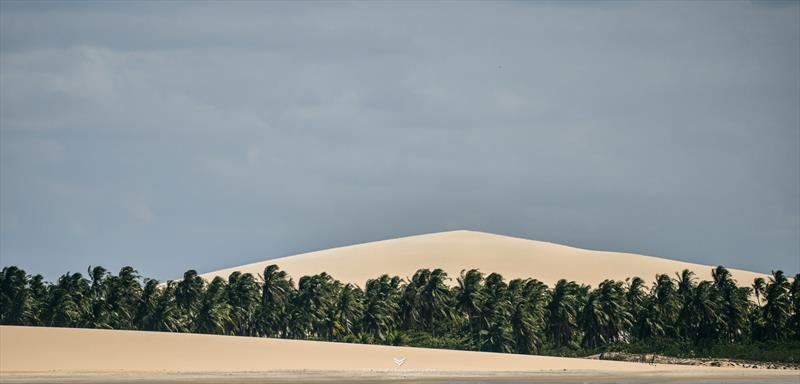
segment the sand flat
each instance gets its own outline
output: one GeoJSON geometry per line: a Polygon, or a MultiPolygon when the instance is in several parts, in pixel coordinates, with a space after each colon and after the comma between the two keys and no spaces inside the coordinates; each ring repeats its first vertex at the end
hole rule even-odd
{"type": "Polygon", "coordinates": [[[93,384],[100,383],[129,384],[208,383],[249,384],[346,383],[369,384],[390,384],[394,383],[415,384],[464,384],[468,383],[497,384],[535,383],[628,384],[683,384],[690,382],[709,384],[764,384],[797,384],[799,377],[777,373],[735,373],[695,372],[688,374],[680,372],[638,373],[633,372],[619,373],[596,371],[571,373],[567,372],[555,373],[525,373],[511,374],[507,373],[439,374],[398,374],[372,373],[288,371],[284,372],[228,373],[69,373],[63,374],[21,373],[9,374],[0,372],[0,382],[11,384],[67,383],[76,384],[93,384]]]}
{"type": "Polygon", "coordinates": [[[549,377],[556,373],[559,377],[625,375],[656,378],[664,374],[704,377],[712,374],[716,377],[797,377],[798,372],[755,369],[659,365],[583,359],[448,350],[243,337],[152,332],[59,328],[2,326],[0,330],[0,369],[5,381],[51,376],[54,382],[57,377],[91,373],[124,379],[144,374],[152,378],[162,374],[162,380],[197,375],[207,377],[232,376],[243,382],[254,377],[261,380],[303,376],[325,380],[338,377],[360,378],[367,380],[379,378],[412,379],[457,377],[549,377]],[[400,367],[395,362],[395,358],[406,358],[400,367]]]}
{"type": "MultiPolygon", "coordinates": [[[[207,280],[217,276],[227,278],[230,273],[237,271],[259,274],[270,264],[276,264],[296,279],[302,276],[326,272],[341,281],[353,283],[363,287],[366,280],[386,274],[410,277],[419,268],[443,268],[452,279],[449,284],[455,284],[455,279],[463,269],[477,268],[486,273],[496,272],[501,274],[507,279],[532,277],[551,285],[563,278],[595,286],[605,279],[623,280],[637,275],[650,283],[656,274],[666,273],[672,276],[685,268],[695,272],[699,278],[710,280],[712,266],[628,253],[588,250],[551,243],[473,231],[460,230],[421,235],[354,245],[268,260],[202,274],[207,280]]],[[[729,269],[740,285],[749,286],[755,277],[766,277],[765,274],[735,269],[729,269]]]]}

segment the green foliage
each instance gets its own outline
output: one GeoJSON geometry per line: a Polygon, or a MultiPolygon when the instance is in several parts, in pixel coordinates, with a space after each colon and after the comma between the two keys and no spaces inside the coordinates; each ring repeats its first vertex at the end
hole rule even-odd
{"type": "Polygon", "coordinates": [[[547,307],[548,314],[547,323],[547,330],[549,338],[556,348],[572,344],[578,335],[578,331],[577,320],[581,305],[579,294],[579,286],[574,282],[568,281],[561,279],[557,283],[552,293],[552,297],[547,307]]]}
{"type": "MultiPolygon", "coordinates": [[[[800,364],[800,342],[753,341],[738,343],[718,343],[704,346],[688,341],[682,341],[669,338],[659,338],[645,341],[636,341],[631,343],[612,345],[608,347],[607,351],[624,352],[638,354],[646,354],[655,353],[660,355],[687,358],[724,358],[757,361],[778,362],[800,364]]],[[[588,355],[593,353],[586,353],[582,355],[588,355]]]]}
{"type": "Polygon", "coordinates": [[[605,280],[595,288],[560,279],[552,288],[534,279],[515,279],[507,282],[497,272],[485,275],[476,269],[461,272],[452,288],[448,287],[449,276],[441,269],[420,269],[408,280],[385,275],[367,281],[364,289],[352,284],[344,284],[325,273],[301,277],[297,284],[274,264],[269,266],[258,276],[236,272],[207,282],[193,270],[188,270],[180,281],[142,280],[135,269],[125,266],[116,275],[101,267],[88,268],[86,277],[79,273],[65,273],[53,283],[45,282],[41,275],[30,276],[16,266],[4,267],[0,273],[0,324],[139,330],[289,338],[436,348],[579,357],[606,351],[661,354],[682,357],[719,357],[800,363],[800,274],[791,279],[776,270],[769,279],[756,278],[750,287],[741,287],[723,266],[712,269],[712,281],[698,281],[692,271],[685,270],[671,278],[661,273],[649,288],[638,276],[624,282],[605,280]]]}

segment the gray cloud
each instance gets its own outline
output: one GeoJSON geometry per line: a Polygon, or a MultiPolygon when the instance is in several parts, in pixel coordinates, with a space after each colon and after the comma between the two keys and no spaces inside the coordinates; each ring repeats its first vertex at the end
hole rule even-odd
{"type": "Polygon", "coordinates": [[[469,228],[598,249],[626,251],[762,271],[779,268],[795,273],[800,269],[800,11],[797,3],[780,6],[740,3],[490,3],[449,4],[441,3],[199,3],[27,3],[1,2],[0,25],[0,265],[16,264],[49,276],[99,263],[114,268],[130,263],[148,275],[167,279],[190,267],[205,271],[304,251],[432,231],[469,228]]]}

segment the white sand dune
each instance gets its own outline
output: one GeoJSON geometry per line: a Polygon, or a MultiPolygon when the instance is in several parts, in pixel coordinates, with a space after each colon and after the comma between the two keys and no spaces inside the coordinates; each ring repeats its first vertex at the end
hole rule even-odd
{"type": "MultiPolygon", "coordinates": [[[[452,279],[452,285],[462,269],[477,268],[486,273],[496,272],[502,274],[506,279],[521,278],[535,278],[550,285],[563,278],[595,286],[605,279],[623,280],[629,277],[637,276],[651,283],[657,273],[666,273],[671,276],[684,269],[693,270],[700,279],[711,279],[711,266],[627,253],[588,250],[556,244],[473,231],[460,230],[407,237],[329,249],[259,262],[202,274],[207,280],[217,276],[227,278],[231,272],[238,271],[259,274],[270,264],[276,264],[296,279],[303,276],[326,272],[341,281],[357,284],[363,287],[366,280],[377,277],[385,273],[402,277],[411,277],[419,268],[443,268],[452,279]]],[[[730,269],[733,276],[743,286],[750,285],[755,277],[764,277],[764,274],[734,269],[730,269]]]]}
{"type": "MultiPolygon", "coordinates": [[[[147,332],[2,326],[0,330],[0,369],[8,378],[9,372],[247,372],[294,371],[399,372],[510,372],[585,371],[642,374],[708,372],[708,368],[660,365],[656,367],[644,364],[537,356],[533,356],[290,340],[147,332]],[[401,366],[395,365],[395,358],[406,358],[401,366]]],[[[327,272],[342,281],[363,285],[366,280],[387,273],[409,278],[418,268],[443,268],[454,278],[462,269],[477,268],[485,272],[499,272],[507,278],[533,277],[552,285],[560,277],[594,285],[605,279],[621,280],[635,275],[651,281],[657,273],[674,273],[686,268],[693,270],[702,278],[710,278],[711,266],[695,264],[633,254],[585,250],[549,243],[469,231],[454,231],[375,242],[315,252],[261,262],[209,273],[203,277],[227,276],[234,271],[261,273],[264,267],[275,263],[295,277],[327,272]]],[[[731,269],[735,278],[744,286],[762,274],[731,269]]],[[[726,371],[737,378],[740,370],[714,367],[714,376],[726,371]]],[[[755,375],[761,370],[741,369],[742,374],[755,375]]]]}
{"type": "MultiPolygon", "coordinates": [[[[306,371],[345,371],[355,374],[369,372],[500,372],[595,371],[625,373],[690,372],[709,372],[709,367],[658,365],[582,359],[399,347],[242,337],[132,331],[31,327],[1,326],[0,331],[0,372],[6,373],[17,372],[233,372],[306,371]],[[405,359],[399,367],[395,359],[405,359]]],[[[711,368],[715,373],[762,371],[751,369],[711,368]]]]}

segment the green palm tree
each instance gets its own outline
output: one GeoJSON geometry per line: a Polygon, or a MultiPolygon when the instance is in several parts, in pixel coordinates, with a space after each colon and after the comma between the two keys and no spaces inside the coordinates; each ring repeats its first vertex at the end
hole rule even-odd
{"type": "Polygon", "coordinates": [[[73,299],[68,290],[62,287],[55,286],[48,296],[49,300],[46,304],[43,312],[44,322],[45,326],[58,327],[72,327],[78,324],[82,316],[82,311],[73,299]]]}
{"type": "Polygon", "coordinates": [[[748,314],[750,311],[750,301],[749,299],[751,292],[750,288],[738,286],[736,281],[732,277],[729,271],[724,266],[719,266],[712,270],[713,284],[718,302],[721,325],[720,336],[728,342],[734,342],[743,339],[748,328],[748,314]]]}
{"type": "Polygon", "coordinates": [[[266,267],[263,273],[260,277],[262,281],[261,298],[258,317],[260,324],[260,334],[273,337],[288,337],[288,321],[287,308],[291,296],[294,290],[292,281],[288,276],[285,271],[280,271],[277,265],[272,264],[266,267]]]}
{"type": "Polygon", "coordinates": [[[665,274],[658,274],[651,291],[654,301],[655,317],[654,321],[657,322],[667,336],[676,336],[677,334],[675,325],[678,311],[680,307],[680,303],[676,287],[672,280],[665,274]]]}
{"type": "Polygon", "coordinates": [[[129,266],[122,267],[117,276],[109,275],[106,280],[107,293],[106,299],[111,312],[115,314],[113,328],[118,329],[135,329],[136,325],[135,319],[138,304],[142,294],[142,288],[139,280],[140,276],[136,270],[129,266]]]}
{"type": "Polygon", "coordinates": [[[571,344],[577,335],[577,316],[580,306],[579,292],[580,287],[574,282],[561,279],[556,284],[552,292],[551,299],[547,306],[547,333],[549,338],[556,347],[565,346],[571,344]]]}
{"type": "Polygon", "coordinates": [[[477,340],[477,344],[480,350],[484,351],[508,353],[513,351],[514,345],[510,320],[511,314],[511,303],[508,292],[508,288],[501,274],[491,273],[486,278],[483,291],[485,296],[483,306],[480,311],[480,321],[479,340],[477,340]]]}
{"type": "Polygon", "coordinates": [[[90,288],[89,281],[83,277],[81,273],[73,273],[67,272],[59,278],[56,284],[51,287],[48,296],[48,300],[43,309],[44,325],[59,327],[73,327],[80,326],[83,318],[87,315],[91,308],[90,297],[90,288]]]}
{"type": "Polygon", "coordinates": [[[237,271],[230,274],[228,278],[228,282],[226,292],[226,300],[231,309],[232,331],[233,334],[243,336],[252,336],[257,334],[256,323],[256,317],[261,295],[261,288],[253,275],[249,273],[241,273],[237,271]]]}
{"type": "Polygon", "coordinates": [[[626,285],[627,287],[625,295],[625,299],[628,312],[634,315],[638,314],[641,310],[647,296],[644,290],[645,284],[644,280],[638,277],[635,277],[626,279],[626,285]]]}
{"type": "Polygon", "coordinates": [[[638,340],[646,340],[663,336],[666,334],[665,325],[661,323],[661,317],[659,314],[658,306],[656,301],[652,296],[648,296],[643,303],[639,311],[635,317],[634,325],[632,329],[632,333],[638,340]]]}
{"type": "Polygon", "coordinates": [[[581,343],[581,347],[592,349],[604,344],[607,341],[604,335],[604,329],[609,322],[609,316],[602,309],[599,303],[599,292],[595,290],[590,293],[584,306],[578,317],[578,324],[583,331],[583,336],[581,343]]]}
{"type": "Polygon", "coordinates": [[[763,277],[756,277],[751,287],[756,298],[759,308],[761,305],[761,299],[765,293],[766,283],[763,277]]]}
{"type": "Polygon", "coordinates": [[[224,335],[229,334],[233,324],[231,316],[231,308],[226,299],[226,281],[217,275],[209,284],[205,292],[202,296],[201,304],[199,305],[193,322],[194,326],[192,332],[199,333],[224,335]]]}
{"type": "Polygon", "coordinates": [[[105,282],[109,274],[105,268],[101,266],[97,266],[93,268],[91,266],[87,268],[87,273],[89,277],[91,282],[90,289],[91,299],[104,299],[105,295],[105,282]]]}
{"type": "Polygon", "coordinates": [[[436,337],[437,325],[442,328],[452,319],[450,290],[446,286],[445,281],[449,279],[446,272],[437,268],[429,273],[423,281],[423,285],[420,286],[419,301],[421,316],[423,323],[423,330],[430,331],[436,337]]]}
{"type": "Polygon", "coordinates": [[[695,273],[685,268],[676,278],[678,303],[680,308],[676,320],[676,331],[678,335],[687,340],[692,337],[690,333],[693,327],[692,322],[692,302],[694,297],[696,285],[695,273]]]}
{"type": "Polygon", "coordinates": [[[157,280],[147,278],[145,281],[144,287],[140,296],[137,301],[136,306],[133,323],[135,324],[135,328],[141,330],[152,330],[148,323],[146,321],[151,318],[152,314],[156,311],[157,302],[159,295],[159,281],[157,280]]]}
{"type": "Polygon", "coordinates": [[[546,300],[547,286],[535,279],[514,279],[509,284],[509,299],[511,306],[510,316],[511,336],[514,340],[515,352],[525,354],[538,353],[543,345],[542,337],[544,322],[544,307],[546,300]]]}
{"type": "Polygon", "coordinates": [[[333,324],[327,318],[333,308],[335,285],[337,284],[326,272],[316,275],[303,277],[299,280],[297,293],[292,301],[294,309],[292,319],[293,337],[298,338],[318,337],[329,338],[333,330],[327,328],[333,324]]]}
{"type": "Polygon", "coordinates": [[[719,313],[718,299],[714,296],[716,293],[711,282],[705,281],[701,281],[694,290],[691,305],[692,310],[690,334],[693,340],[702,344],[709,344],[717,340],[721,331],[724,326],[724,321],[719,313]]]}
{"type": "Polygon", "coordinates": [[[335,296],[335,302],[332,307],[333,311],[331,315],[332,321],[334,325],[330,327],[333,331],[331,333],[331,339],[336,340],[340,340],[346,336],[355,334],[360,320],[362,319],[364,311],[364,303],[363,305],[364,295],[360,288],[351,284],[347,284],[338,286],[335,296]]]}
{"type": "Polygon", "coordinates": [[[401,286],[401,293],[398,300],[398,318],[396,322],[397,329],[410,330],[421,328],[422,319],[420,313],[421,313],[419,300],[421,287],[424,283],[422,275],[426,271],[429,275],[429,270],[424,270],[418,270],[411,279],[401,286]]]}
{"type": "Polygon", "coordinates": [[[27,276],[24,270],[20,269],[15,266],[4,267],[0,273],[0,324],[9,325],[28,325],[33,317],[33,304],[27,276]]]}
{"type": "Polygon", "coordinates": [[[396,277],[391,278],[385,274],[377,279],[372,279],[367,281],[365,292],[365,297],[364,316],[362,320],[362,328],[364,332],[381,341],[386,340],[386,336],[394,329],[396,323],[395,319],[399,309],[398,303],[399,299],[399,295],[398,291],[400,283],[400,279],[396,277]]]}
{"type": "Polygon", "coordinates": [[[174,291],[176,304],[180,312],[187,329],[194,329],[196,325],[194,321],[196,318],[198,309],[203,299],[203,295],[205,290],[205,281],[199,276],[195,270],[187,270],[184,274],[183,278],[175,287],[174,291]]]}
{"type": "Polygon", "coordinates": [[[766,287],[764,297],[765,303],[762,309],[763,315],[762,314],[765,339],[781,341],[785,339],[788,333],[786,328],[786,324],[791,315],[791,303],[789,294],[790,284],[782,271],[778,270],[773,272],[766,287]]]}
{"type": "Polygon", "coordinates": [[[29,283],[31,304],[30,307],[30,317],[28,320],[27,325],[41,326],[44,325],[42,318],[43,314],[42,313],[44,307],[48,300],[48,285],[45,284],[43,276],[38,274],[30,278],[29,283]]]}
{"type": "Polygon", "coordinates": [[[800,339],[800,273],[795,275],[793,280],[790,286],[790,300],[792,304],[792,310],[793,314],[789,319],[787,323],[788,328],[794,330],[793,335],[795,339],[800,339]]]}
{"type": "MultiPolygon", "coordinates": [[[[185,332],[189,330],[184,320],[176,299],[176,285],[174,281],[168,281],[164,287],[156,290],[153,309],[143,317],[142,321],[145,330],[167,332],[185,332]]],[[[155,280],[151,280],[147,282],[149,286],[155,280]]]]}
{"type": "Polygon", "coordinates": [[[597,303],[605,316],[605,322],[601,328],[602,339],[603,343],[622,341],[626,333],[631,327],[633,323],[633,319],[632,314],[628,311],[625,298],[625,290],[622,282],[616,282],[612,280],[605,280],[598,285],[597,294],[597,303]]]}
{"type": "Polygon", "coordinates": [[[482,288],[484,275],[477,269],[472,269],[468,271],[462,270],[457,280],[457,286],[455,290],[455,309],[466,317],[466,323],[468,327],[470,335],[476,338],[475,334],[479,328],[480,310],[483,305],[484,297],[482,288]]]}

